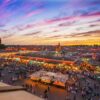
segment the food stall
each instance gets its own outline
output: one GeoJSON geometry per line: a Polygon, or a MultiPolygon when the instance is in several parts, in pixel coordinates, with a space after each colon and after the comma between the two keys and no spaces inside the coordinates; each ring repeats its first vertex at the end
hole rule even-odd
{"type": "Polygon", "coordinates": [[[44,71],[37,71],[39,72],[34,72],[36,73],[32,74],[30,78],[31,78],[31,80],[35,81],[39,81],[40,79],[40,82],[54,85],[56,86],[65,87],[65,84],[68,79],[68,75],[65,75],[61,73],[56,73],[44,71]]]}

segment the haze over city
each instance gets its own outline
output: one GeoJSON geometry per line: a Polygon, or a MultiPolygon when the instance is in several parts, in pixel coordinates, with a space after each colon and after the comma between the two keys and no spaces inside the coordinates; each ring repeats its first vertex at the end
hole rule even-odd
{"type": "Polygon", "coordinates": [[[12,44],[17,45],[15,44],[30,45],[35,45],[33,44],[40,45],[47,45],[56,44],[59,42],[63,45],[74,45],[79,44],[77,45],[86,44],[100,44],[100,1],[98,0],[0,0],[0,36],[3,40],[3,43],[6,44],[12,44]]]}

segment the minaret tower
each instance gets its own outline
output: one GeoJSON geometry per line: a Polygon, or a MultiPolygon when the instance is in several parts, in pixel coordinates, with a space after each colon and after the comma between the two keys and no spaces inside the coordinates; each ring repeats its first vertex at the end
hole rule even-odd
{"type": "Polygon", "coordinates": [[[59,42],[58,45],[56,47],[56,51],[59,52],[61,51],[61,46],[59,42]]]}

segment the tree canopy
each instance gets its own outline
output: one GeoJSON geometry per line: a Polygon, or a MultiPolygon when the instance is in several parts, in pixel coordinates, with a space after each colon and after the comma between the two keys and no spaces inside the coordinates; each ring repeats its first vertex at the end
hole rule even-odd
{"type": "Polygon", "coordinates": [[[0,44],[0,49],[5,49],[7,47],[3,44],[0,44]]]}

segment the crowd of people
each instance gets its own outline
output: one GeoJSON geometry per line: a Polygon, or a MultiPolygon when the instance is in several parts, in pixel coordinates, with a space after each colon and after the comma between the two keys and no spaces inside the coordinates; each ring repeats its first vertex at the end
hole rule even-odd
{"type": "Polygon", "coordinates": [[[69,96],[66,96],[66,100],[77,100],[77,96],[80,95],[82,99],[83,100],[99,100],[100,98],[100,87],[99,82],[95,81],[95,79],[93,78],[91,79],[89,74],[87,75],[83,73],[79,73],[81,74],[76,74],[79,76],[77,81],[72,85],[67,87],[67,89],[68,93],[72,94],[73,98],[74,99],[70,99],[69,96]]]}
{"type": "MultiPolygon", "coordinates": [[[[75,72],[74,72],[70,70],[71,71],[67,71],[62,74],[67,74],[70,81],[70,79],[75,79],[75,82],[66,81],[66,83],[65,90],[67,94],[66,95],[65,100],[99,100],[100,98],[100,81],[97,81],[95,78],[95,73],[87,71],[75,72]]],[[[38,65],[36,66],[28,64],[23,64],[15,61],[7,60],[0,58],[0,81],[2,81],[12,85],[15,85],[15,83],[20,81],[21,80],[28,79],[31,74],[35,72],[40,70],[44,70],[54,72],[59,72],[59,70],[55,69],[46,69],[39,66],[38,65]]],[[[23,82],[20,84],[23,85],[26,89],[28,91],[34,94],[36,94],[36,87],[38,87],[38,83],[33,86],[29,84],[23,84],[23,82]]],[[[49,96],[48,96],[51,90],[51,86],[49,84],[48,86],[43,93],[43,95],[41,95],[41,97],[49,100],[49,96]]]]}
{"type": "Polygon", "coordinates": [[[29,77],[31,73],[34,73],[32,72],[37,71],[41,69],[39,66],[31,66],[21,63],[14,61],[9,60],[0,58],[0,80],[9,84],[10,84],[14,85],[13,84],[17,82],[15,81],[20,81],[21,79],[25,79],[29,77]]]}
{"type": "MultiPolygon", "coordinates": [[[[91,79],[89,75],[85,76],[87,75],[82,73],[79,74],[80,73],[76,74],[77,78],[77,82],[76,80],[75,83],[71,84],[67,82],[66,81],[66,86],[65,91],[66,89],[67,94],[65,98],[65,100],[99,100],[100,98],[100,84],[96,81],[93,79],[91,79]]],[[[35,87],[36,87],[38,86],[33,86],[29,84],[25,84],[27,85],[25,87],[29,90],[27,91],[31,91],[30,92],[35,94],[35,87]]],[[[49,92],[50,94],[50,89],[51,89],[49,85],[46,90],[45,88],[44,94],[40,97],[43,97],[49,100],[48,98],[49,92]]],[[[70,77],[71,77],[75,74],[71,74],[70,77]]]]}

